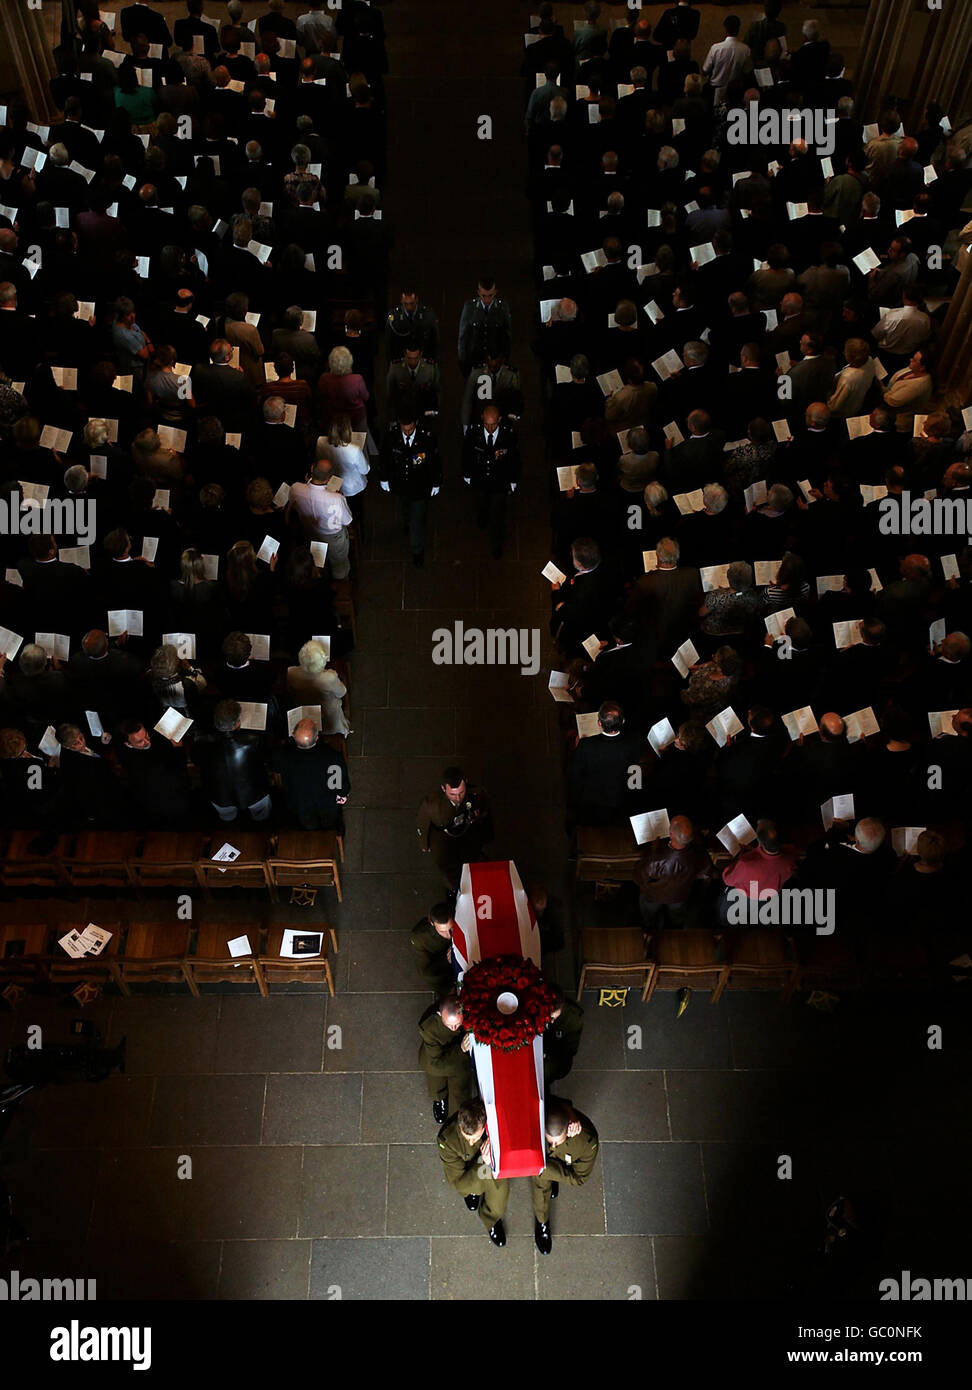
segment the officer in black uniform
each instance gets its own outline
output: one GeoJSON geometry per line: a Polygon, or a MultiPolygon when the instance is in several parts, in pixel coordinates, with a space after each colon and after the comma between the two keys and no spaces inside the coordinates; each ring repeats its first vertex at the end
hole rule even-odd
{"type": "Polygon", "coordinates": [[[476,365],[498,357],[510,360],[512,348],[512,330],[511,313],[507,304],[498,297],[494,279],[484,277],[478,281],[478,295],[465,303],[461,314],[458,339],[458,356],[460,369],[466,377],[476,365]]]}
{"type": "Polygon", "coordinates": [[[415,288],[408,287],[402,291],[399,305],[387,315],[385,336],[388,361],[392,363],[403,359],[406,346],[413,344],[420,348],[422,357],[431,362],[437,361],[439,354],[439,327],[433,311],[420,301],[415,288]]]}
{"type": "Polygon", "coordinates": [[[416,422],[417,411],[413,401],[403,401],[399,421],[388,428],[383,439],[379,461],[379,477],[382,490],[400,497],[402,501],[404,526],[408,534],[414,564],[421,567],[424,562],[425,532],[429,500],[438,494],[442,483],[442,467],[436,439],[425,426],[416,422]]]}
{"type": "Polygon", "coordinates": [[[501,554],[504,540],[506,496],[515,491],[520,477],[521,465],[518,441],[515,428],[508,419],[502,419],[496,405],[489,404],[482,410],[482,423],[469,427],[463,439],[462,471],[464,482],[471,487],[475,497],[477,525],[481,528],[488,527],[491,553],[495,559],[501,554]]]}

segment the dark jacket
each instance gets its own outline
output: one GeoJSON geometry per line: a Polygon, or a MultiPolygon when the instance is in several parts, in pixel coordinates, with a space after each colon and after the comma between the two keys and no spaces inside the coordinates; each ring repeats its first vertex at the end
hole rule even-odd
{"type": "Polygon", "coordinates": [[[217,806],[247,808],[268,795],[269,786],[262,748],[262,737],[258,733],[239,730],[196,735],[193,744],[193,757],[200,768],[205,795],[217,806]]]}
{"type": "Polygon", "coordinates": [[[432,434],[418,423],[410,443],[406,442],[397,424],[386,431],[382,444],[378,468],[380,480],[388,483],[391,492],[411,501],[429,497],[433,487],[440,487],[442,482],[442,467],[437,442],[432,434]]]}
{"type": "Polygon", "coordinates": [[[511,491],[520,478],[521,466],[519,446],[515,429],[507,420],[501,420],[497,428],[495,443],[488,441],[481,423],[471,427],[463,437],[462,469],[464,479],[468,479],[474,490],[492,493],[503,493],[511,491]]]}

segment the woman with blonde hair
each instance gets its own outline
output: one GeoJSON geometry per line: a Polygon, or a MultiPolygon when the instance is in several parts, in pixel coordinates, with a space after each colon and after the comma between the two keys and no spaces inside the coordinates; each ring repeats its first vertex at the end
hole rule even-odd
{"type": "Polygon", "coordinates": [[[349,417],[352,430],[362,432],[367,431],[367,417],[366,408],[369,397],[368,389],[363,377],[353,371],[354,359],[349,349],[340,345],[333,348],[328,357],[328,370],[321,375],[317,384],[318,412],[322,432],[327,432],[337,417],[344,415],[349,417]]]}
{"type": "Polygon", "coordinates": [[[844,350],[846,364],[836,377],[834,390],[827,402],[832,415],[845,419],[863,414],[865,400],[875,379],[876,363],[865,340],[858,338],[847,339],[844,350]]]}
{"type": "Polygon", "coordinates": [[[298,654],[299,665],[287,669],[287,693],[296,704],[321,706],[324,734],[338,734],[346,738],[350,730],[341,702],[347,691],[336,672],[328,667],[328,658],[323,645],[313,639],[302,646],[298,654]]]}
{"type": "Polygon", "coordinates": [[[367,485],[367,476],[370,470],[369,460],[364,450],[353,442],[351,424],[347,415],[339,415],[333,421],[326,441],[318,440],[316,458],[330,458],[336,474],[342,478],[342,493],[347,501],[355,520],[360,523],[361,519],[363,494],[367,485]]]}

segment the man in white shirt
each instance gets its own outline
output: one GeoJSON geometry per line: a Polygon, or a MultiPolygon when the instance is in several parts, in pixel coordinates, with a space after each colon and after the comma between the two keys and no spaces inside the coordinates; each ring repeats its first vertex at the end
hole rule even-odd
{"type": "Polygon", "coordinates": [[[931,332],[931,321],[929,315],[920,308],[921,295],[913,286],[902,290],[902,307],[891,309],[885,312],[873,329],[873,338],[882,350],[880,356],[886,367],[893,372],[905,366],[913,353],[927,341],[931,332]]]}
{"type": "Polygon", "coordinates": [[[314,464],[306,482],[294,484],[291,489],[288,507],[296,513],[305,537],[310,541],[322,541],[328,545],[327,558],[334,580],[346,578],[350,572],[348,526],[353,519],[349,507],[341,492],[327,486],[335,476],[329,459],[321,459],[314,464]]]}
{"type": "Polygon", "coordinates": [[[741,26],[739,16],[729,15],[724,22],[726,37],[720,43],[712,45],[703,64],[702,73],[709,78],[713,93],[713,104],[717,108],[724,103],[726,88],[752,66],[750,48],[737,37],[741,26]]]}

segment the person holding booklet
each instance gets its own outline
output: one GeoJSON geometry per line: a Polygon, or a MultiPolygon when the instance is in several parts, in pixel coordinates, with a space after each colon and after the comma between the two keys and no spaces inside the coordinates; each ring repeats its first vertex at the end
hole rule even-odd
{"type": "Polygon", "coordinates": [[[644,847],[634,878],[639,890],[639,905],[642,920],[647,930],[685,926],[690,901],[697,892],[697,885],[710,883],[716,873],[711,858],[698,837],[692,821],[686,816],[673,816],[670,821],[668,837],[655,839],[644,847]]]}

